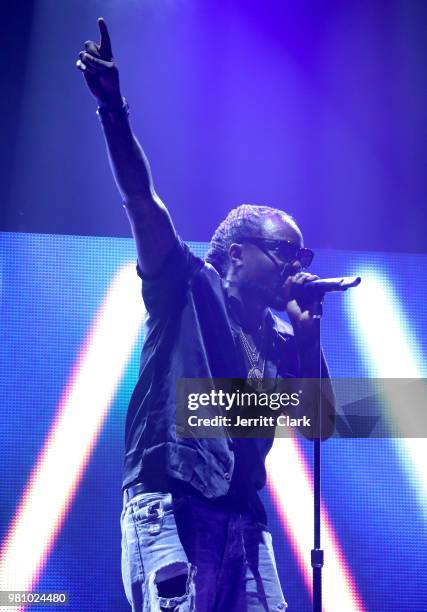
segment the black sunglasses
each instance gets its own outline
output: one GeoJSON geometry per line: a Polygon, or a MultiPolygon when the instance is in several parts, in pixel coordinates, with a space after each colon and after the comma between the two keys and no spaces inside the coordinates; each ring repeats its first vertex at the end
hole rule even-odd
{"type": "Polygon", "coordinates": [[[246,238],[241,242],[246,242],[254,244],[264,252],[268,256],[270,256],[268,251],[279,257],[284,263],[291,263],[295,261],[299,261],[304,269],[308,268],[313,261],[314,253],[312,250],[304,247],[300,247],[291,241],[260,238],[246,238]]]}

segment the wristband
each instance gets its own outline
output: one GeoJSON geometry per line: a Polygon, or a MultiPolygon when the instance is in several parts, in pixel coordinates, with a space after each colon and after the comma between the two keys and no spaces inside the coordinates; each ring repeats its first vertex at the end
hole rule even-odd
{"type": "Polygon", "coordinates": [[[118,106],[111,107],[107,105],[98,106],[96,113],[101,122],[118,119],[119,118],[127,118],[129,114],[129,106],[125,98],[123,96],[122,101],[122,105],[118,106]]]}

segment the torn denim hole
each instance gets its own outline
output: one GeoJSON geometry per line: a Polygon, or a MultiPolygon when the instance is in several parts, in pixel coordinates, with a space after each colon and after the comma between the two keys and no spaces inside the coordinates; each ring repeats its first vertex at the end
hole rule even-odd
{"type": "Polygon", "coordinates": [[[194,578],[197,568],[189,563],[180,562],[176,562],[149,574],[147,582],[148,597],[150,602],[150,612],[162,612],[162,610],[170,610],[170,612],[195,612],[195,589],[194,578]],[[179,596],[166,598],[159,596],[157,584],[170,578],[187,574],[185,593],[179,596]]]}
{"type": "Polygon", "coordinates": [[[278,611],[285,610],[288,608],[288,604],[285,602],[280,602],[275,609],[276,610],[278,611]]]}

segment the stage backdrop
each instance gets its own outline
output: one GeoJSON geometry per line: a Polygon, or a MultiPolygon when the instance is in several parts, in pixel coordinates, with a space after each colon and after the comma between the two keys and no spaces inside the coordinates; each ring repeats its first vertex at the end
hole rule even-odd
{"type": "MultiPolygon", "coordinates": [[[[1,531],[0,581],[2,589],[68,592],[70,612],[125,611],[129,609],[122,590],[120,564],[121,475],[125,411],[138,371],[144,313],[135,266],[134,245],[130,239],[24,234],[1,234],[1,266],[0,365],[1,531]]],[[[333,439],[323,445],[324,602],[326,612],[424,612],[427,608],[427,473],[423,439],[349,439],[333,439]]],[[[427,351],[425,309],[427,298],[427,256],[335,251],[316,252],[314,271],[321,276],[361,274],[363,283],[347,294],[327,296],[323,326],[324,347],[333,377],[398,377],[419,378],[425,376],[427,351]]],[[[269,481],[264,493],[280,576],[290,611],[310,611],[310,550],[312,546],[312,510],[311,443],[288,439],[276,441],[269,458],[269,481]]],[[[395,412],[392,400],[384,405],[388,417],[404,428],[404,414],[395,412]]],[[[202,243],[189,243],[196,254],[203,255],[207,246],[202,243]]],[[[31,611],[52,608],[30,606],[31,611]]]]}

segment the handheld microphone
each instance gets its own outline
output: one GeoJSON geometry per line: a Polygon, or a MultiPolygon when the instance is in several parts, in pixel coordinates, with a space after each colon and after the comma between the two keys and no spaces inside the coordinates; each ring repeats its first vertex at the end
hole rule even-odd
{"type": "MultiPolygon", "coordinates": [[[[350,277],[343,277],[320,279],[309,281],[300,286],[302,291],[306,290],[311,293],[324,294],[328,292],[345,291],[350,288],[358,286],[361,281],[361,277],[357,276],[350,277]]],[[[279,276],[283,278],[291,273],[290,263],[285,264],[280,272],[279,276]]]]}
{"type": "Polygon", "coordinates": [[[345,291],[350,288],[358,286],[361,281],[361,277],[357,276],[351,277],[342,277],[336,278],[318,279],[304,283],[302,286],[302,291],[306,290],[310,292],[315,292],[324,293],[338,291],[345,291]]]}

